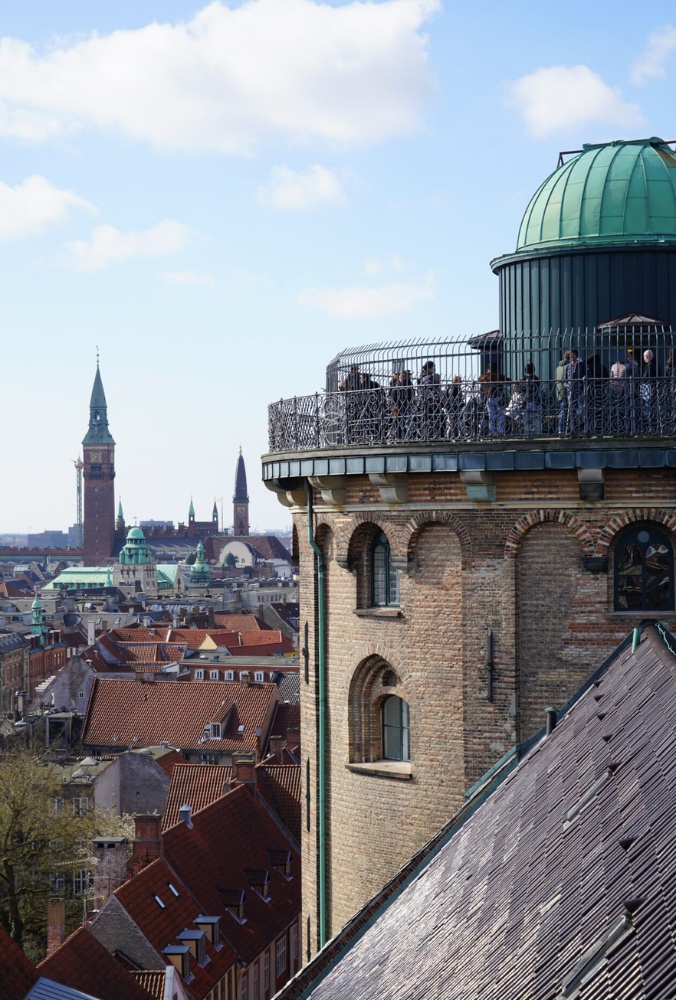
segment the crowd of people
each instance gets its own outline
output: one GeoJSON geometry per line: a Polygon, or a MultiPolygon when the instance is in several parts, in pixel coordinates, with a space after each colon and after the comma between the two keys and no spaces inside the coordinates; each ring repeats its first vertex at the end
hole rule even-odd
{"type": "Polygon", "coordinates": [[[444,385],[433,360],[425,361],[415,382],[410,369],[395,371],[384,387],[354,364],[338,388],[347,394],[344,410],[346,443],[405,442],[411,440],[462,439],[555,436],[613,436],[673,433],[676,412],[676,349],[669,349],[664,375],[660,376],[654,351],[626,349],[608,369],[597,352],[583,360],[573,347],[560,359],[554,380],[540,380],[532,360],[525,364],[521,378],[509,379],[494,360],[477,379],[463,380],[458,374],[444,385]]]}

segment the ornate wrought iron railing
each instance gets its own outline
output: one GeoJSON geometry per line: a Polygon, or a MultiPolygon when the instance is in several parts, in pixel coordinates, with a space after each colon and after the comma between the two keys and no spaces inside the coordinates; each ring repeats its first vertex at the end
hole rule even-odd
{"type": "Polygon", "coordinates": [[[676,377],[637,378],[571,378],[567,380],[467,381],[446,385],[392,386],[318,394],[279,401],[269,406],[269,449],[271,453],[346,446],[402,445],[408,443],[461,442],[561,438],[676,437],[676,377]]]}

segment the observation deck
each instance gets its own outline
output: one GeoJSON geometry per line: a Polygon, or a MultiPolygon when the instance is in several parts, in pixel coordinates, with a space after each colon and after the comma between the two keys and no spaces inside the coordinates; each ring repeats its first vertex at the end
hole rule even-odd
{"type": "Polygon", "coordinates": [[[507,471],[578,470],[581,500],[603,499],[604,469],[676,468],[676,348],[671,327],[646,317],[630,316],[587,330],[513,336],[506,343],[498,330],[467,339],[424,340],[368,346],[341,352],[327,367],[325,392],[276,401],[269,406],[269,453],[263,456],[263,480],[287,504],[301,503],[305,479],[310,478],[328,502],[339,504],[346,477],[369,475],[385,502],[405,502],[405,477],[412,473],[459,473],[471,500],[494,500],[494,474],[507,471]]]}

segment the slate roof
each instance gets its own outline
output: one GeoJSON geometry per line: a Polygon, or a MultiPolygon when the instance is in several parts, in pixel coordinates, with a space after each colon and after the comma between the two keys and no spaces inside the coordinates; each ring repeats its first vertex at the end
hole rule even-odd
{"type": "MultiPolygon", "coordinates": [[[[194,898],[180,877],[179,873],[162,858],[158,858],[117,889],[115,895],[124,908],[159,955],[167,945],[179,943],[178,936],[184,928],[196,930],[195,918],[200,915],[219,916],[218,911],[208,911],[203,908],[202,900],[194,898]],[[158,903],[156,897],[161,899],[163,906],[158,903]]],[[[193,958],[190,963],[190,971],[194,977],[189,984],[190,993],[197,998],[205,996],[233,965],[238,956],[225,940],[221,939],[222,947],[218,950],[212,945],[207,931],[206,954],[210,961],[201,966],[193,958]]],[[[199,860],[208,870],[211,866],[212,859],[204,854],[199,860]]]]}
{"type": "Polygon", "coordinates": [[[80,927],[54,952],[36,967],[41,975],[71,988],[93,996],[100,1000],[150,1000],[148,992],[139,984],[130,975],[86,928],[80,927]]]}
{"type": "Polygon", "coordinates": [[[226,765],[194,764],[177,763],[173,769],[162,822],[163,831],[179,822],[179,809],[185,804],[190,804],[193,814],[220,798],[228,791],[233,771],[233,767],[226,765]]]}
{"type": "Polygon", "coordinates": [[[257,766],[257,789],[266,802],[273,808],[286,828],[294,838],[300,844],[301,830],[301,768],[299,764],[281,764],[264,762],[257,766]]]}
{"type": "Polygon", "coordinates": [[[193,829],[181,822],[165,832],[163,836],[165,858],[210,915],[222,915],[221,930],[245,962],[252,962],[300,913],[300,859],[291,842],[266,810],[243,785],[239,785],[193,817],[193,829]],[[269,901],[265,901],[249,883],[246,870],[267,870],[269,874],[269,901]],[[244,907],[245,923],[241,923],[227,910],[228,890],[244,890],[245,898],[244,907]],[[291,879],[287,878],[272,866],[269,851],[291,851],[291,879]]]}
{"type": "Polygon", "coordinates": [[[280,1000],[301,997],[359,1000],[428,997],[501,1000],[575,997],[579,1000],[645,997],[670,999],[676,995],[676,951],[674,947],[674,915],[676,911],[676,739],[676,659],[655,627],[646,627],[635,653],[627,640],[596,675],[550,736],[539,741],[528,755],[485,800],[472,801],[452,820],[443,836],[436,838],[329,943],[322,953],[279,994],[280,1000]]]}
{"type": "Polygon", "coordinates": [[[133,683],[123,679],[109,679],[95,677],[86,711],[81,740],[84,744],[94,747],[142,747],[159,745],[166,741],[180,750],[229,751],[257,749],[256,727],[261,727],[265,738],[268,719],[272,717],[272,706],[279,696],[275,685],[268,683],[242,685],[236,682],[178,683],[159,682],[133,683]],[[227,725],[221,739],[205,739],[204,726],[217,721],[227,725]]]}
{"type": "Polygon", "coordinates": [[[17,943],[13,940],[7,931],[0,925],[0,979],[3,1000],[23,1000],[24,996],[39,977],[39,973],[17,943]]]}

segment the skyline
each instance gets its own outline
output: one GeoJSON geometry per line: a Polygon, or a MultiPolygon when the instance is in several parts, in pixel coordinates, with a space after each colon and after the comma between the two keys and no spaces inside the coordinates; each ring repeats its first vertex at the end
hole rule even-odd
{"type": "Polygon", "coordinates": [[[621,137],[676,136],[670,104],[676,63],[676,29],[670,7],[660,0],[641,11],[624,3],[568,4],[564,20],[557,10],[537,10],[524,1],[475,7],[425,0],[386,0],[377,3],[276,0],[206,4],[153,0],[107,5],[29,0],[0,21],[0,240],[5,282],[0,312],[5,344],[5,487],[0,504],[0,532],[64,528],[76,521],[74,460],[81,452],[98,344],[117,461],[116,491],[128,520],[184,520],[192,494],[198,519],[208,518],[215,498],[228,511],[240,443],[247,465],[253,529],[287,527],[291,518],[259,481],[259,455],[266,450],[268,402],[321,389],[326,364],[342,348],[375,341],[481,333],[498,325],[497,282],[488,261],[514,248],[521,217],[533,192],[556,165],[559,151],[621,137]]]}

